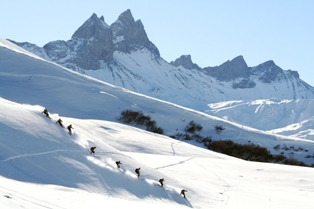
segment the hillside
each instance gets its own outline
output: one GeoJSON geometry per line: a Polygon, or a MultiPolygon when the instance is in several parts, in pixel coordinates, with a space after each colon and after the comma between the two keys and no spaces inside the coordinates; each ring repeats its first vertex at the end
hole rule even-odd
{"type": "Polygon", "coordinates": [[[84,208],[88,207],[101,208],[105,205],[111,208],[135,207],[140,208],[214,208],[218,206],[222,208],[232,208],[240,206],[244,208],[276,208],[280,206],[287,208],[294,208],[301,204],[304,209],[312,207],[313,190],[314,182],[312,178],[314,170],[309,168],[260,163],[247,162],[219,154],[170,138],[146,132],[136,128],[107,121],[68,118],[54,113],[50,114],[51,119],[41,114],[43,107],[16,103],[0,99],[2,110],[0,114],[0,142],[1,160],[0,164],[1,204],[3,208],[84,208]],[[71,123],[74,127],[73,135],[69,135],[67,130],[54,123],[61,116],[65,126],[71,123]],[[182,188],[187,190],[187,199],[183,199],[179,194],[182,188]],[[134,170],[137,166],[141,168],[140,180],[136,177],[134,170]],[[97,146],[95,156],[89,154],[90,146],[97,146]],[[161,177],[165,179],[164,189],[160,187],[158,181],[161,177]],[[120,160],[122,164],[119,170],[115,164],[115,160],[120,160]],[[258,200],[259,206],[255,205],[258,200]]]}
{"type": "Polygon", "coordinates": [[[182,55],[174,61],[164,60],[156,45],[150,41],[142,21],[134,19],[131,10],[127,9],[118,16],[117,20],[110,24],[106,23],[104,16],[99,17],[94,13],[75,31],[69,40],[58,40],[49,42],[42,47],[26,42],[21,43],[11,40],[14,43],[26,50],[46,60],[57,63],[62,66],[82,74],[87,75],[115,86],[124,88],[134,92],[172,103],[208,114],[220,117],[235,123],[276,134],[308,140],[313,140],[313,113],[310,108],[314,98],[314,88],[302,80],[303,76],[296,71],[282,69],[274,60],[268,60],[255,66],[248,66],[244,57],[240,55],[234,58],[216,66],[199,67],[197,63],[193,63],[191,55],[182,55]]]}
{"type": "MultiPolygon", "coordinates": [[[[291,146],[307,147],[310,153],[314,153],[313,142],[293,137],[284,137],[232,123],[200,112],[133,92],[80,74],[44,60],[29,53],[5,40],[0,39],[0,107],[0,160],[1,204],[6,208],[85,208],[89,206],[102,209],[104,205],[114,208],[134,207],[141,208],[213,208],[218,206],[222,208],[235,208],[240,206],[244,208],[276,208],[280,206],[287,208],[294,208],[300,205],[306,209],[312,207],[314,181],[312,168],[289,166],[275,164],[248,162],[209,151],[193,141],[184,141],[172,139],[166,136],[183,131],[190,120],[198,121],[204,127],[201,134],[210,135],[215,139],[229,138],[242,143],[252,142],[271,147],[279,143],[291,146]],[[140,111],[151,116],[165,131],[165,135],[154,134],[138,128],[117,123],[117,118],[124,109],[140,111]],[[69,135],[67,130],[55,123],[61,117],[65,126],[73,123],[73,135],[69,135]],[[219,136],[213,128],[218,124],[226,128],[219,136]],[[137,167],[141,167],[141,176],[138,180],[133,170],[137,167]],[[91,146],[97,146],[95,156],[88,154],[91,146]],[[161,177],[166,179],[164,188],[160,188],[158,181],[161,177]],[[44,108],[48,108],[51,119],[41,114],[44,108]],[[180,197],[181,188],[187,190],[187,199],[180,197]],[[119,170],[115,164],[116,159],[123,163],[119,170]]],[[[299,150],[294,156],[298,159],[307,160],[311,163],[312,159],[304,158],[308,153],[299,150]]]]}
{"type": "Polygon", "coordinates": [[[305,158],[309,155],[314,152],[312,147],[313,141],[306,140],[300,138],[275,135],[234,123],[193,110],[136,93],[130,91],[80,74],[33,56],[14,52],[23,50],[7,41],[3,40],[1,50],[0,65],[2,70],[0,80],[3,85],[0,88],[0,95],[5,99],[23,104],[40,105],[45,107],[51,112],[57,113],[66,117],[70,117],[84,119],[95,119],[106,120],[116,122],[122,111],[128,109],[136,111],[141,111],[145,114],[150,115],[157,125],[164,129],[164,134],[170,136],[184,132],[184,129],[188,124],[192,120],[202,125],[203,129],[200,134],[204,136],[211,136],[213,140],[224,139],[230,139],[239,143],[246,144],[249,142],[267,147],[273,154],[278,154],[284,151],[286,156],[290,156],[290,151],[279,150],[274,150],[273,147],[278,145],[298,148],[300,146],[305,150],[294,152],[294,157],[310,164],[313,162],[313,158],[305,158]],[[226,129],[221,134],[217,134],[214,127],[220,125],[226,129]]]}
{"type": "Polygon", "coordinates": [[[313,99],[280,100],[280,99],[271,98],[269,99],[263,99],[251,101],[247,100],[237,100],[215,103],[209,104],[208,108],[205,112],[212,115],[247,126],[272,133],[288,136],[298,137],[310,140],[314,140],[313,119],[314,113],[313,108],[313,99]]]}

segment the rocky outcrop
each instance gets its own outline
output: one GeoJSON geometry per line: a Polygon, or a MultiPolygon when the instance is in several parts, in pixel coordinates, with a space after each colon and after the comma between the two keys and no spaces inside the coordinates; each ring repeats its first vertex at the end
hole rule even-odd
{"type": "Polygon", "coordinates": [[[221,65],[220,66],[203,68],[204,71],[209,75],[221,81],[230,81],[239,78],[247,78],[250,76],[250,72],[248,67],[245,61],[242,56],[239,56],[230,61],[229,60],[221,65]]]}
{"type": "Polygon", "coordinates": [[[243,89],[254,88],[256,85],[257,84],[253,81],[247,78],[244,78],[242,79],[238,82],[233,82],[232,87],[234,89],[243,89]]]}
{"type": "Polygon", "coordinates": [[[299,73],[297,71],[287,70],[287,72],[296,78],[299,79],[299,73]]]}
{"type": "Polygon", "coordinates": [[[57,61],[66,57],[68,54],[70,50],[68,45],[67,42],[59,40],[60,41],[54,41],[50,42],[43,47],[45,51],[48,56],[49,57],[50,57],[52,61],[57,61]]]}
{"type": "Polygon", "coordinates": [[[187,69],[194,69],[201,70],[201,69],[197,64],[193,63],[191,59],[191,55],[182,55],[182,56],[174,61],[170,62],[170,64],[176,67],[181,66],[187,69]]]}
{"type": "Polygon", "coordinates": [[[31,43],[27,42],[17,42],[9,39],[7,39],[11,42],[25,49],[26,50],[31,52],[44,59],[49,60],[51,59],[47,56],[47,55],[44,49],[43,48],[31,43]]]}
{"type": "Polygon", "coordinates": [[[260,81],[264,83],[270,83],[275,80],[278,79],[278,76],[283,73],[283,70],[279,67],[271,60],[266,62],[265,62],[255,67],[252,67],[251,69],[251,73],[258,76],[260,81]]]}

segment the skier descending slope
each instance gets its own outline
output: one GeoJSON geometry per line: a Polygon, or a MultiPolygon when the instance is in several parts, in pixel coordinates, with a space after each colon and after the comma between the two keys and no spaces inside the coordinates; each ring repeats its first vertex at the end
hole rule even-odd
{"type": "Polygon", "coordinates": [[[116,161],[116,164],[118,168],[120,168],[120,164],[123,164],[119,161],[116,161]]]}
{"type": "Polygon", "coordinates": [[[161,185],[162,188],[163,186],[164,178],[160,179],[159,181],[161,185]]]}
{"type": "Polygon", "coordinates": [[[66,128],[69,130],[69,134],[72,135],[72,130],[70,129],[75,129],[71,126],[73,125],[71,124],[66,128]]]}
{"type": "Polygon", "coordinates": [[[136,168],[135,170],[135,174],[136,172],[138,179],[140,175],[140,168],[136,168]]]}
{"type": "Polygon", "coordinates": [[[61,123],[63,122],[60,118],[56,121],[56,125],[58,123],[63,129],[64,125],[61,123]]]}
{"type": "Polygon", "coordinates": [[[188,191],[184,189],[182,189],[180,195],[181,196],[182,194],[184,198],[186,198],[185,193],[186,192],[188,191]]]}
{"type": "Polygon", "coordinates": [[[45,110],[40,114],[45,114],[49,119],[50,117],[47,109],[43,109],[45,110]]]}
{"type": "Polygon", "coordinates": [[[90,154],[95,154],[95,151],[96,147],[94,146],[95,147],[91,147],[90,150],[90,154]]]}

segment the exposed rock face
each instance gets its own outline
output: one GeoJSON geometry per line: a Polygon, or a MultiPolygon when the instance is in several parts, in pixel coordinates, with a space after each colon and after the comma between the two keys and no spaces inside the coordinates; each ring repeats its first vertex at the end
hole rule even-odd
{"type": "Polygon", "coordinates": [[[74,61],[80,67],[84,69],[100,69],[100,61],[109,62],[113,60],[114,45],[112,39],[112,32],[110,28],[104,21],[104,17],[98,18],[96,14],[94,14],[72,35],[72,40],[78,39],[83,43],[76,49],[77,55],[74,61]]]}
{"type": "Polygon", "coordinates": [[[50,42],[43,47],[46,52],[48,56],[48,57],[52,58],[53,61],[55,61],[66,57],[69,52],[70,48],[69,50],[68,44],[64,41],[58,40],[60,41],[56,41],[50,42]]]}
{"type": "Polygon", "coordinates": [[[93,69],[91,70],[101,69],[101,61],[106,62],[111,62],[113,58],[114,47],[112,39],[112,32],[110,28],[104,21],[104,17],[98,18],[96,14],[93,14],[72,36],[71,40],[67,41],[56,41],[50,42],[43,47],[46,53],[51,60],[56,62],[60,64],[66,64],[66,66],[70,68],[75,69],[73,66],[88,70],[93,69]]]}
{"type": "Polygon", "coordinates": [[[287,72],[288,72],[293,76],[296,78],[299,78],[299,73],[297,71],[287,70],[287,72]]]}
{"type": "Polygon", "coordinates": [[[72,40],[74,38],[85,39],[89,39],[93,38],[102,42],[99,43],[105,42],[108,37],[106,37],[107,31],[108,33],[109,26],[105,23],[103,18],[98,18],[96,14],[95,13],[86,21],[85,21],[83,25],[78,28],[72,36],[72,40]]]}
{"type": "Polygon", "coordinates": [[[241,88],[239,89],[254,88],[256,85],[257,84],[253,81],[249,79],[245,78],[244,78],[239,82],[235,82],[232,84],[232,88],[234,89],[241,88]]]}
{"type": "MultiPolygon", "coordinates": [[[[259,80],[263,83],[270,83],[277,80],[285,79],[283,75],[283,70],[279,67],[272,61],[268,61],[259,65],[255,67],[248,67],[243,57],[244,56],[239,56],[230,61],[228,61],[219,66],[213,67],[208,67],[201,69],[198,65],[193,63],[190,55],[182,55],[181,57],[169,63],[176,67],[181,66],[185,67],[187,69],[194,69],[203,70],[207,74],[221,81],[229,82],[230,81],[234,81],[232,85],[234,89],[240,88],[241,89],[250,88],[254,88],[256,85],[251,76],[257,76],[259,80]]],[[[287,73],[295,78],[299,78],[298,72],[289,70],[288,69],[287,73]]]]}
{"type": "Polygon", "coordinates": [[[191,55],[182,55],[182,56],[174,61],[170,62],[170,64],[176,67],[181,66],[182,66],[187,69],[196,69],[200,70],[201,69],[198,65],[193,63],[191,59],[191,55]]]}
{"type": "Polygon", "coordinates": [[[115,50],[125,53],[128,53],[145,48],[152,52],[156,59],[160,57],[158,49],[152,42],[150,42],[144,29],[143,23],[139,20],[135,22],[130,10],[127,10],[120,15],[117,21],[110,26],[105,23],[103,15],[99,19],[95,13],[80,27],[75,32],[70,41],[54,41],[47,44],[43,47],[49,59],[72,69],[80,68],[86,70],[96,70],[101,68],[101,63],[109,63],[113,61],[113,54],[115,50]]]}
{"type": "Polygon", "coordinates": [[[139,19],[135,22],[130,10],[128,9],[119,16],[117,21],[114,22],[110,27],[112,31],[113,35],[113,41],[115,45],[115,49],[122,52],[127,53],[140,49],[144,47],[151,51],[156,57],[160,57],[159,51],[155,45],[151,42],[149,40],[143,26],[142,22],[139,19]]]}
{"type": "Polygon", "coordinates": [[[239,56],[230,61],[229,60],[221,65],[220,66],[203,68],[204,71],[209,75],[216,78],[217,79],[223,81],[230,81],[237,78],[247,78],[250,76],[250,72],[248,67],[242,56],[239,56]]]}
{"type": "Polygon", "coordinates": [[[9,39],[7,39],[11,42],[33,53],[42,58],[49,60],[49,58],[46,53],[44,49],[43,48],[31,43],[27,42],[17,42],[9,39]]]}
{"type": "Polygon", "coordinates": [[[266,62],[265,62],[251,69],[252,74],[258,75],[259,76],[259,80],[264,83],[270,83],[278,78],[278,74],[279,75],[283,73],[283,70],[279,67],[271,60],[266,62]]]}

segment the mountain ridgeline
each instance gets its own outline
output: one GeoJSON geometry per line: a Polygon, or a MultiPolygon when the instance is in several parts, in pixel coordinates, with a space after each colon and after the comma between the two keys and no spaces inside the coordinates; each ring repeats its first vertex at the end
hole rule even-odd
{"type": "Polygon", "coordinates": [[[243,56],[239,56],[218,66],[201,68],[197,64],[193,63],[190,55],[183,55],[174,61],[168,62],[162,58],[157,47],[149,40],[141,20],[135,21],[130,10],[125,10],[111,26],[106,23],[102,15],[99,19],[95,13],[76,30],[70,40],[66,41],[61,40],[49,42],[41,48],[28,42],[23,43],[13,42],[23,48],[43,58],[57,63],[78,72],[86,74],[109,83],[143,94],[205,112],[209,103],[231,100],[251,100],[272,98],[285,99],[314,99],[314,88],[300,79],[298,72],[289,70],[283,70],[272,61],[267,61],[257,66],[251,67],[247,66],[243,56]]]}

